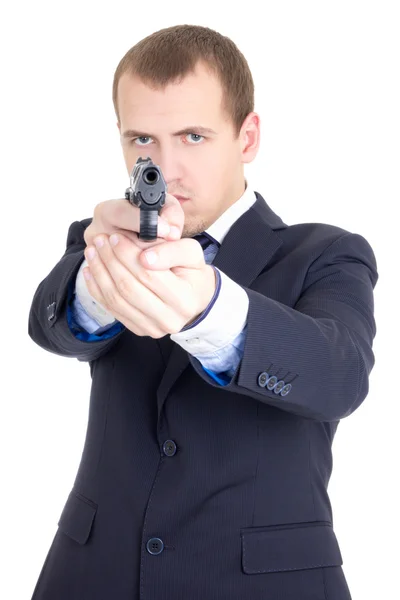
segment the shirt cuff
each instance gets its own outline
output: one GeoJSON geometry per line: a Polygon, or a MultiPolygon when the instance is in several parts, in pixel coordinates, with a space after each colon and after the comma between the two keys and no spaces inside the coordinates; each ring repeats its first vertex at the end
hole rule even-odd
{"type": "Polygon", "coordinates": [[[185,350],[198,358],[202,355],[209,355],[231,344],[242,331],[246,324],[249,305],[249,299],[245,290],[224,273],[218,269],[221,281],[217,298],[212,300],[204,312],[208,314],[193,327],[170,335],[171,339],[177,343],[185,350]]]}

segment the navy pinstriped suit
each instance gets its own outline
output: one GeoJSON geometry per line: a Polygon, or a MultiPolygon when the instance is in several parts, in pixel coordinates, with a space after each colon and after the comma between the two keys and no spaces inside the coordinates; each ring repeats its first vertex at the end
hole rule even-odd
{"type": "Polygon", "coordinates": [[[69,228],[66,253],[36,290],[29,317],[29,334],[33,341],[50,352],[88,362],[92,379],[88,426],[81,462],[32,598],[40,600],[350,600],[327,489],[332,467],[331,446],[339,421],[353,413],[368,395],[368,378],[375,361],[372,346],[375,333],[373,292],[378,276],[374,252],[364,237],[332,225],[313,223],[286,225],[257,193],[257,202],[233,224],[212,263],[245,289],[250,301],[243,357],[230,382],[221,387],[201,366],[199,361],[165,336],[159,340],[136,336],[126,328],[110,338],[90,343],[75,338],[67,323],[67,291],[84,258],[84,229],[92,220],[76,221],[69,228]],[[265,384],[274,376],[292,386],[284,397],[265,384]]]}

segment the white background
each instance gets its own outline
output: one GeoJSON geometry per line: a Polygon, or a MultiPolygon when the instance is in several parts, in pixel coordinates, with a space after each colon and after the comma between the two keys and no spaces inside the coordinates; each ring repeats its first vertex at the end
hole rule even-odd
{"type": "Polygon", "coordinates": [[[376,362],[370,378],[370,392],[359,410],[340,423],[333,446],[334,466],[329,488],[336,531],[353,600],[394,598],[398,593],[399,544],[398,445],[400,391],[397,386],[399,350],[398,301],[399,229],[398,222],[400,149],[399,28],[398,2],[317,1],[244,3],[219,5],[215,2],[114,2],[15,2],[1,9],[1,155],[2,261],[1,304],[2,326],[1,455],[1,599],[30,599],[79,464],[84,441],[91,381],[88,364],[44,351],[28,337],[28,315],[35,290],[63,255],[69,224],[91,216],[98,201],[122,197],[129,178],[123,161],[112,101],[112,80],[118,62],[132,45],[155,30],[181,23],[206,25],[232,38],[247,58],[255,80],[256,110],[261,116],[261,147],[255,162],[245,168],[252,184],[286,223],[326,222],[363,235],[374,248],[380,277],[375,291],[375,314],[378,331],[374,343],[376,362]]]}

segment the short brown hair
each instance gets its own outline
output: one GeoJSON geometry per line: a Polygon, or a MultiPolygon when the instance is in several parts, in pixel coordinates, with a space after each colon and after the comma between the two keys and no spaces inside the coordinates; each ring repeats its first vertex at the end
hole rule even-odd
{"type": "Polygon", "coordinates": [[[213,71],[220,82],[223,90],[223,109],[232,121],[237,138],[245,117],[254,110],[254,82],[246,59],[231,39],[207,27],[192,25],[177,25],[157,31],[143,39],[131,48],[120,61],[114,75],[113,86],[113,101],[115,112],[120,123],[118,107],[118,82],[123,73],[127,73],[138,76],[144,83],[163,89],[168,83],[175,82],[193,71],[200,60],[213,71]]]}

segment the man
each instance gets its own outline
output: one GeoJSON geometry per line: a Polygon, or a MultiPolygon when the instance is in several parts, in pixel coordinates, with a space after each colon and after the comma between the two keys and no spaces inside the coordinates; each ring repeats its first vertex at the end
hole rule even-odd
{"type": "Polygon", "coordinates": [[[253,83],[247,62],[231,40],[205,27],[181,25],[156,32],[133,47],[120,62],[114,76],[113,97],[125,161],[129,174],[139,156],[150,157],[161,169],[168,187],[168,203],[159,216],[157,241],[148,245],[138,239],[139,210],[123,199],[97,204],[93,218],[73,222],[68,231],[66,252],[35,293],[29,317],[29,336],[47,351],[89,362],[92,379],[88,428],[80,466],[34,592],[33,599],[138,600],[295,600],[350,599],[327,491],[332,465],[331,446],[339,420],[352,414],[367,396],[369,375],[374,364],[372,345],[376,330],[373,312],[373,292],[378,276],[374,251],[362,236],[328,224],[286,225],[244,176],[244,165],[255,159],[260,141],[260,118],[253,110],[253,83]],[[178,228],[178,234],[162,230],[164,221],[178,228]],[[155,263],[145,259],[149,245],[155,256],[155,263]]]}

